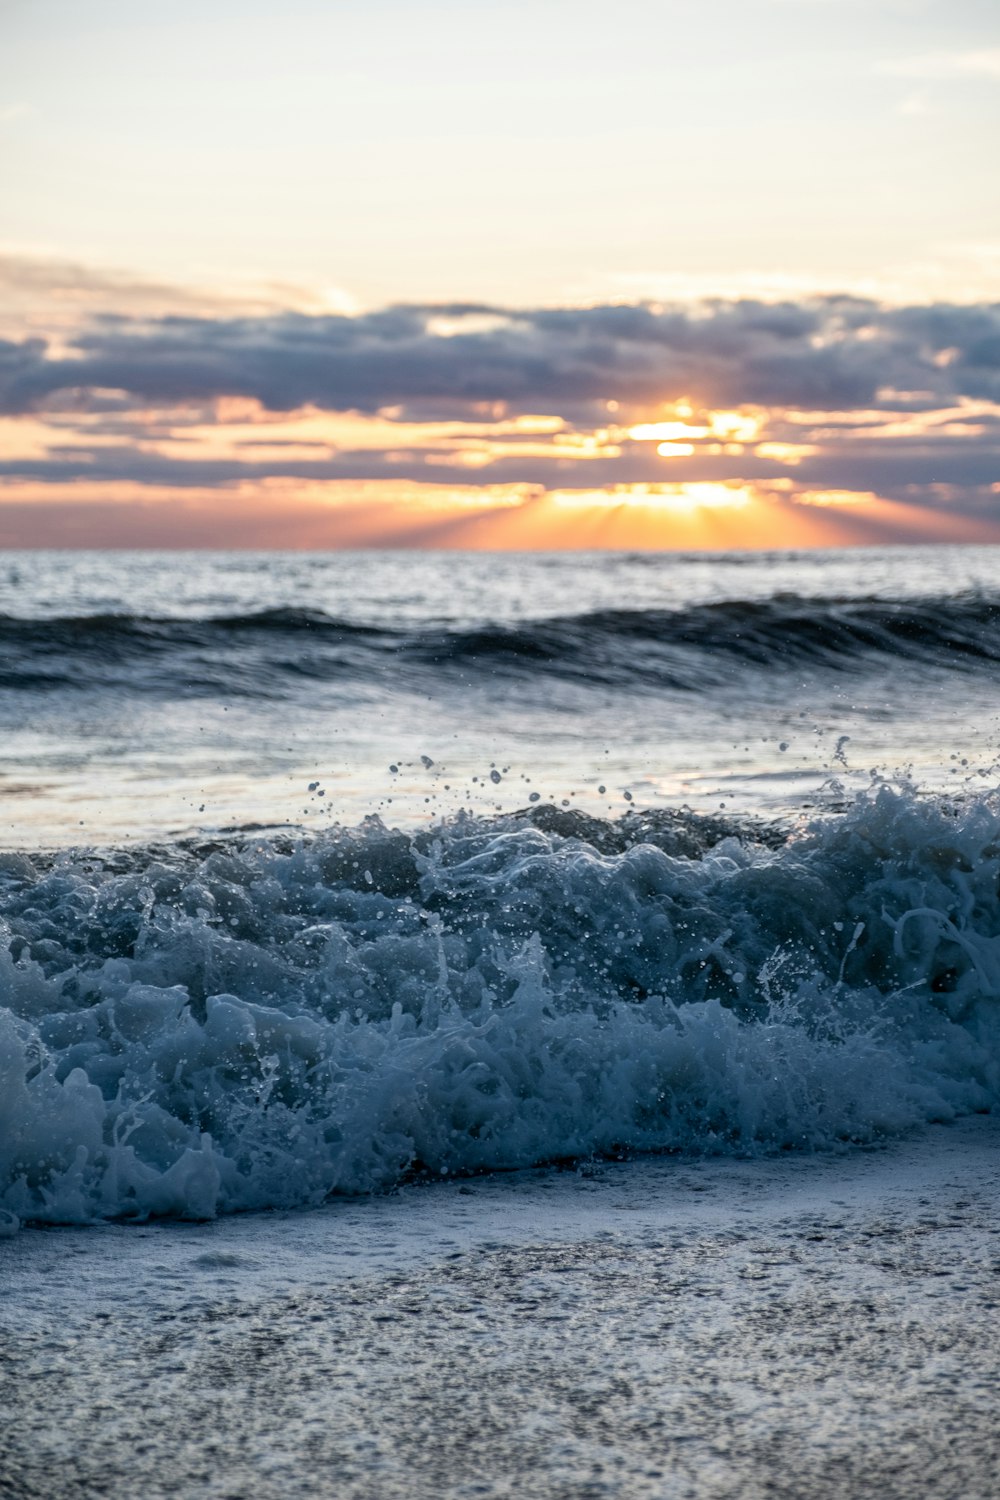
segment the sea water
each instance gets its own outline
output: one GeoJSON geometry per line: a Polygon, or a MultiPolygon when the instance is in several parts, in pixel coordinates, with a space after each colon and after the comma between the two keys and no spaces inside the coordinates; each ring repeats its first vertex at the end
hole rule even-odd
{"type": "Polygon", "coordinates": [[[0,1202],[3,1225],[305,1206],[410,1180],[635,1152],[738,1153],[840,1149],[996,1106],[1000,1095],[1000,799],[996,794],[1000,557],[988,548],[843,553],[625,556],[8,554],[0,576],[0,1202]]]}

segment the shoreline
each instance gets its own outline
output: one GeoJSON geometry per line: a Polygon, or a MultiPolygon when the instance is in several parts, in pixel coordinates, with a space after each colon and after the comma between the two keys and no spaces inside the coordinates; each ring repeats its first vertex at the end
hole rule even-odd
{"type": "Polygon", "coordinates": [[[996,1334],[1000,1286],[1000,1118],[978,1116],[846,1153],[752,1159],[663,1157],[406,1186],[384,1197],[340,1200],[310,1212],[275,1212],[214,1220],[27,1230],[0,1244],[2,1403],[8,1414],[0,1497],[170,1496],[503,1497],[797,1497],[912,1496],[982,1500],[993,1493],[1000,1449],[996,1418],[1000,1371],[996,1334]]]}

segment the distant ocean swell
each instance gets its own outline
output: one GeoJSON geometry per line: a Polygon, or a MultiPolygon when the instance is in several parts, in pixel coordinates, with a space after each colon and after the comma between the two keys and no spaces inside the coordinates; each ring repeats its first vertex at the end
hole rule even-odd
{"type": "Polygon", "coordinates": [[[358,828],[293,839],[42,857],[0,856],[0,1201],[3,1225],[159,1214],[204,1216],[387,1188],[410,1174],[497,1169],[625,1151],[744,1152],[835,1147],[998,1105],[1000,1092],[1000,805],[989,799],[953,804],[886,787],[790,836],[681,813],[641,814],[610,823],[548,808],[488,820],[461,815],[412,837],[370,819],[358,828]]]}
{"type": "Polygon", "coordinates": [[[296,690],[303,680],[368,679],[404,669],[409,679],[467,680],[472,673],[521,679],[555,677],[585,683],[692,691],[729,681],[737,669],[768,673],[805,668],[811,671],[855,672],[891,659],[955,671],[993,668],[1000,660],[1000,597],[966,596],[893,601],[874,597],[812,599],[780,594],[766,600],[717,602],[670,610],[608,609],[513,624],[395,628],[338,619],[321,611],[286,608],[200,618],[157,618],[117,613],[37,619],[0,616],[0,686],[9,689],[85,689],[107,684],[153,694],[164,691],[274,698],[296,690]]]}

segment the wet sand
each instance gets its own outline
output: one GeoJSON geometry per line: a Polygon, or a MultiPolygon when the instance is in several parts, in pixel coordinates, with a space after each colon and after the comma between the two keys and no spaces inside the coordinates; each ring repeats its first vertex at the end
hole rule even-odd
{"type": "Polygon", "coordinates": [[[65,1500],[71,1497],[372,1497],[688,1497],[709,1500],[815,1496],[987,1500],[1000,1485],[1000,1119],[974,1118],[871,1150],[760,1161],[661,1159],[410,1186],[383,1198],[337,1202],[313,1213],[256,1215],[216,1222],[26,1230],[0,1244],[0,1495],[65,1500]]]}

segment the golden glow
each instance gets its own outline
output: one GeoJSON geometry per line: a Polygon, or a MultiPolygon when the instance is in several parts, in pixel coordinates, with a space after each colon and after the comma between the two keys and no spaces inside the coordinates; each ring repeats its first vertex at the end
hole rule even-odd
{"type": "Polygon", "coordinates": [[[754,441],[762,430],[764,419],[762,414],[748,411],[710,410],[703,414],[703,420],[695,424],[685,420],[695,414],[689,402],[674,403],[670,408],[679,420],[640,423],[629,428],[628,435],[634,441],[666,442],[704,439],[710,437],[726,442],[750,443],[754,441]]]}
{"type": "Polygon", "coordinates": [[[629,429],[628,436],[635,441],[650,441],[663,442],[706,437],[710,429],[704,426],[693,426],[683,422],[661,422],[640,424],[629,429]]]}
{"type": "Polygon", "coordinates": [[[613,506],[638,506],[681,514],[690,514],[700,509],[739,509],[751,502],[752,494],[749,486],[737,484],[733,485],[707,482],[671,484],[639,484],[614,486],[603,490],[565,491],[551,492],[556,504],[566,507],[613,506]]]}
{"type": "MultiPolygon", "coordinates": [[[[962,438],[983,436],[987,430],[987,423],[992,427],[1000,416],[1000,404],[988,401],[975,401],[968,399],[953,407],[902,413],[890,411],[856,414],[856,421],[849,427],[852,439],[875,439],[955,437],[962,438]]],[[[816,439],[835,439],[842,435],[843,427],[837,423],[830,424],[828,413],[825,422],[820,414],[811,435],[816,439]]]]}
{"type": "Polygon", "coordinates": [[[485,334],[510,326],[512,321],[509,317],[494,313],[468,313],[451,317],[442,315],[430,318],[426,324],[427,332],[437,337],[448,338],[464,335],[485,334]]]}
{"type": "Polygon", "coordinates": [[[0,479],[0,546],[27,546],[116,546],[326,549],[396,547],[468,549],[709,549],[848,546],[898,540],[1000,542],[1000,523],[893,502],[870,493],[841,500],[842,492],[797,490],[789,479],[770,480],[766,485],[712,483],[638,484],[583,490],[546,490],[537,485],[421,484],[408,480],[305,482],[278,478],[241,483],[222,490],[96,481],[38,485],[0,479]]]}
{"type": "Polygon", "coordinates": [[[754,441],[763,426],[763,417],[742,411],[711,411],[709,415],[711,432],[720,439],[747,444],[754,441]]]}
{"type": "MultiPolygon", "coordinates": [[[[826,412],[745,406],[735,410],[706,408],[685,398],[638,407],[606,400],[593,423],[553,412],[524,412],[500,401],[462,405],[435,421],[399,406],[373,412],[327,412],[311,406],[275,413],[243,397],[130,407],[108,390],[91,410],[77,410],[71,396],[32,416],[0,418],[0,461],[25,473],[0,479],[0,546],[415,547],[530,549],[814,547],[917,541],[1000,541],[1000,521],[963,513],[963,486],[925,485],[925,504],[908,504],[848,488],[858,454],[914,454],[935,474],[932,444],[984,438],[1000,417],[1000,403],[967,399],[935,409],[826,412]],[[217,464],[217,479],[185,484],[185,469],[196,479],[198,463],[217,464]]],[[[437,329],[445,339],[468,327],[437,329]]]]}
{"type": "Polygon", "coordinates": [[[880,503],[880,498],[873,492],[838,490],[800,491],[796,496],[796,503],[804,505],[823,507],[833,507],[880,503]]]}
{"type": "Polygon", "coordinates": [[[815,446],[800,444],[794,444],[775,442],[766,442],[758,445],[755,450],[758,457],[772,460],[782,464],[794,466],[802,462],[804,458],[814,455],[820,451],[815,446]]]}
{"type": "MultiPolygon", "coordinates": [[[[553,446],[556,450],[571,452],[572,457],[611,456],[619,456],[621,449],[612,442],[612,429],[599,429],[592,432],[560,432],[555,435],[553,446]]],[[[508,453],[512,450],[507,444],[502,451],[508,453]]]]}
{"type": "Polygon", "coordinates": [[[0,417],[0,457],[7,462],[40,459],[45,458],[52,448],[52,430],[50,425],[27,416],[0,417]]]}

